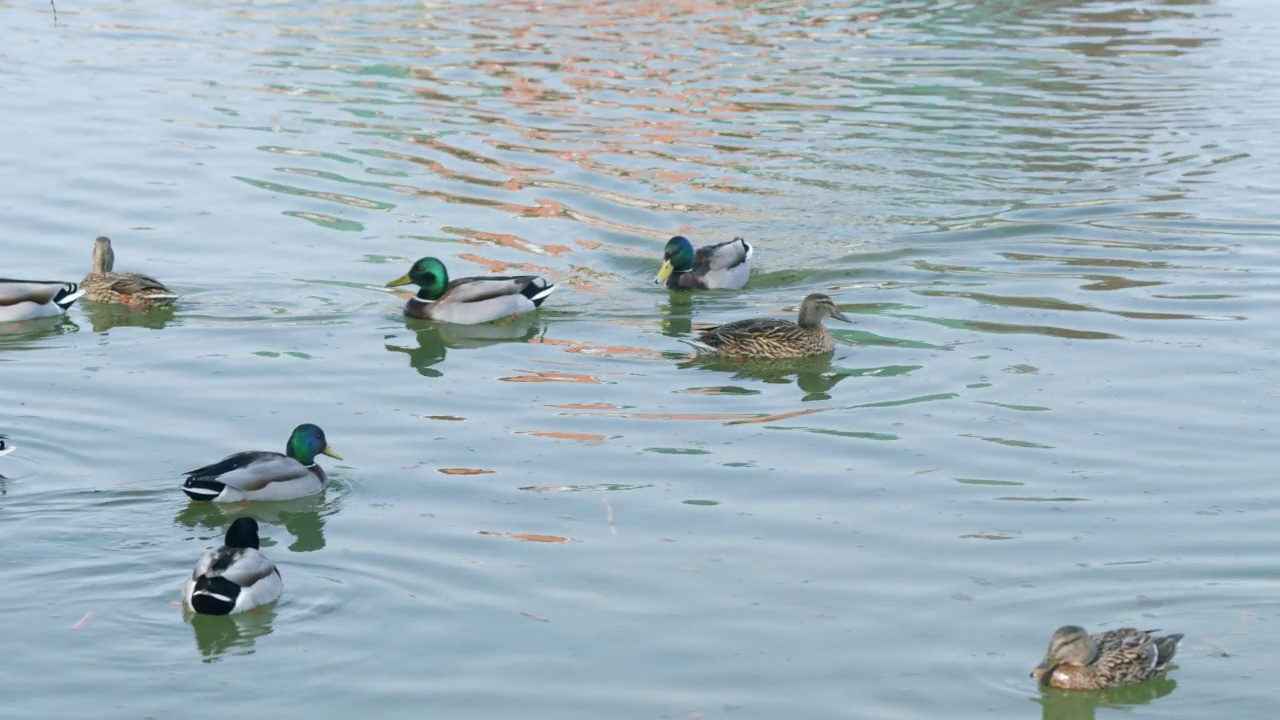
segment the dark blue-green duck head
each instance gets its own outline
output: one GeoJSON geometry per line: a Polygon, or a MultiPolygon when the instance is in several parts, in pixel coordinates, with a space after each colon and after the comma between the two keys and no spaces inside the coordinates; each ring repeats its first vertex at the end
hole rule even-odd
{"type": "Polygon", "coordinates": [[[251,548],[256,549],[260,547],[258,522],[250,517],[242,517],[236,519],[227,530],[224,545],[231,548],[251,548]]]}
{"type": "Polygon", "coordinates": [[[432,300],[438,299],[444,293],[449,281],[447,272],[443,263],[434,257],[424,257],[415,262],[406,274],[388,283],[386,287],[397,287],[410,284],[417,285],[420,289],[416,296],[423,299],[432,300]]]}
{"type": "Polygon", "coordinates": [[[664,283],[673,272],[683,273],[692,271],[694,265],[695,253],[692,243],[684,236],[674,236],[667,243],[664,249],[663,262],[662,266],[654,280],[655,283],[664,283]]]}
{"type": "Polygon", "coordinates": [[[314,464],[316,456],[322,454],[338,459],[342,459],[340,455],[328,445],[323,430],[314,424],[303,424],[295,428],[288,441],[285,454],[305,465],[310,465],[314,464]]]}

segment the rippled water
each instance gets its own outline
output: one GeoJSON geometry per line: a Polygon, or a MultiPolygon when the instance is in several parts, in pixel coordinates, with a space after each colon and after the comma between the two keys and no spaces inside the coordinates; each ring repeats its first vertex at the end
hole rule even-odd
{"type": "Polygon", "coordinates": [[[1271,425],[1279,378],[1275,305],[1280,91],[1275,9],[1263,0],[1196,2],[542,3],[135,2],[83,4],[2,3],[4,233],[0,276],[81,278],[96,234],[114,237],[119,268],[151,271],[185,295],[174,309],[143,314],[79,303],[65,319],[0,328],[0,428],[19,449],[0,460],[0,593],[9,650],[0,661],[8,717],[223,717],[229,712],[489,718],[1262,718],[1274,714],[1277,516],[1271,425]],[[318,422],[346,461],[323,461],[336,479],[325,497],[274,505],[192,507],[178,490],[181,471],[245,448],[279,449],[297,422],[318,422]],[[1027,676],[1057,625],[1160,627],[1186,634],[1176,670],[1162,680],[1107,694],[1041,692],[1027,676]],[[501,325],[461,328],[405,320],[383,285],[424,254],[442,256],[456,273],[541,272],[562,285],[541,313],[501,325]],[[808,292],[826,291],[853,317],[832,360],[742,364],[690,360],[683,339],[699,324],[794,310],[808,292]],[[264,549],[282,568],[286,594],[272,610],[217,622],[185,620],[177,605],[183,575],[244,511],[263,522],[264,549]],[[663,241],[678,232],[709,243],[744,235],[757,247],[754,275],[745,291],[674,296],[651,285],[663,241]]]}

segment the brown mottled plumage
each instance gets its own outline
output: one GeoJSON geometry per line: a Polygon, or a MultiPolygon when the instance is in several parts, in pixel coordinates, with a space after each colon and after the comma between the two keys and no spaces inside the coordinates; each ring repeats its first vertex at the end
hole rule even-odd
{"type": "Polygon", "coordinates": [[[96,302],[111,303],[125,303],[133,305],[152,305],[170,302],[178,296],[157,280],[144,274],[113,272],[114,256],[110,239],[104,236],[96,239],[93,252],[93,269],[81,283],[86,299],[96,302]]]}
{"type": "Polygon", "coordinates": [[[803,301],[799,314],[798,323],[775,318],[761,318],[738,321],[700,331],[697,341],[688,341],[697,348],[706,352],[724,356],[770,358],[792,358],[823,354],[834,350],[835,340],[821,322],[827,317],[847,322],[853,322],[837,309],[831,298],[822,294],[811,294],[803,301]]]}
{"type": "Polygon", "coordinates": [[[1060,689],[1096,690],[1143,682],[1165,671],[1175,655],[1182,633],[1156,637],[1155,632],[1126,628],[1107,631],[1091,637],[1084,628],[1077,626],[1063,626],[1054,633],[1044,660],[1030,673],[1043,684],[1060,689]]]}

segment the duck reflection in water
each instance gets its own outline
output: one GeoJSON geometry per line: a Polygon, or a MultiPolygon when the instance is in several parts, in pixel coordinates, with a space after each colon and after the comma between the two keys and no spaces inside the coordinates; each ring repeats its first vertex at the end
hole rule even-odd
{"type": "Polygon", "coordinates": [[[831,354],[791,359],[743,358],[727,358],[709,355],[697,355],[677,365],[681,369],[693,368],[731,373],[734,379],[753,379],[774,384],[789,384],[793,379],[804,395],[801,401],[814,401],[829,400],[832,388],[842,380],[856,373],[833,368],[831,354]]]}
{"type": "Polygon", "coordinates": [[[153,329],[162,329],[175,318],[175,310],[173,304],[165,304],[145,306],[134,306],[117,303],[86,303],[81,306],[88,317],[93,330],[100,333],[116,327],[135,327],[153,329]]]}
{"type": "Polygon", "coordinates": [[[252,647],[257,638],[271,633],[277,613],[276,602],[272,604],[234,615],[201,615],[189,612],[185,614],[187,623],[192,627],[197,648],[205,662],[217,662],[227,651],[238,650],[237,654],[249,654],[253,652],[252,647]]]}
{"type": "Polygon", "coordinates": [[[1042,709],[1042,720],[1096,720],[1098,708],[1111,709],[1121,709],[1131,706],[1145,705],[1169,694],[1177,687],[1177,681],[1165,676],[1160,676],[1139,684],[1098,691],[1058,690],[1042,686],[1039,696],[1031,698],[1033,702],[1040,704],[1042,709]]]}
{"type": "Polygon", "coordinates": [[[417,347],[408,347],[388,342],[384,344],[388,351],[403,353],[409,356],[409,363],[419,374],[429,377],[439,377],[443,374],[431,367],[444,360],[448,349],[460,350],[486,347],[506,343],[527,342],[545,333],[545,326],[535,313],[528,313],[478,325],[462,325],[413,319],[406,320],[406,326],[414,335],[417,347]]]}
{"type": "Polygon", "coordinates": [[[281,526],[294,538],[288,549],[293,552],[310,552],[325,548],[324,528],[326,517],[337,510],[334,501],[324,495],[315,495],[286,502],[220,503],[192,503],[185,506],[175,516],[176,523],[192,529],[205,529],[222,533],[233,520],[239,517],[252,517],[260,523],[281,526]]]}

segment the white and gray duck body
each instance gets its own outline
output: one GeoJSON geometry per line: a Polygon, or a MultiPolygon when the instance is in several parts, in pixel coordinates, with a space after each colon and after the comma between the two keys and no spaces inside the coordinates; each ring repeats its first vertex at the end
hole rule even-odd
{"type": "Polygon", "coordinates": [[[323,492],[329,480],[324,470],[316,461],[317,456],[322,454],[339,459],[343,458],[328,444],[323,430],[314,424],[303,424],[294,429],[286,445],[286,452],[249,451],[232,454],[215,463],[186,472],[183,490],[191,499],[199,501],[231,502],[248,500],[287,501],[323,492]]]}
{"type": "Polygon", "coordinates": [[[417,260],[406,274],[388,283],[388,288],[413,284],[419,287],[418,292],[407,301],[403,312],[407,316],[463,325],[474,325],[536,311],[557,286],[536,275],[512,276],[481,276],[460,278],[450,281],[444,264],[434,256],[417,260]]]}
{"type": "Polygon", "coordinates": [[[183,599],[185,608],[204,615],[227,615],[243,612],[274,601],[280,597],[283,589],[282,579],[276,566],[261,552],[258,525],[254,518],[242,517],[235,520],[226,533],[224,545],[210,550],[200,559],[184,584],[183,599]]]}

